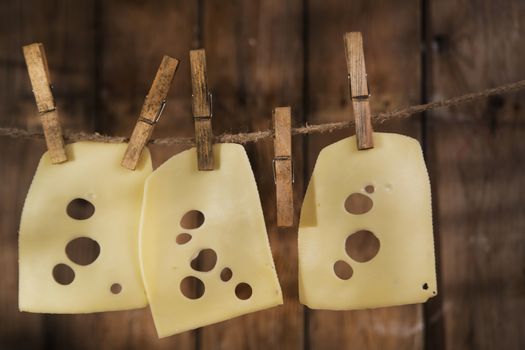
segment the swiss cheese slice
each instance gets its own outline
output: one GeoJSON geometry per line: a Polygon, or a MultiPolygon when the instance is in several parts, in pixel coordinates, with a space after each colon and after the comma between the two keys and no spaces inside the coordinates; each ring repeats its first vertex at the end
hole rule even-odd
{"type": "Polygon", "coordinates": [[[143,278],[159,338],[228,319],[244,314],[282,304],[282,296],[271,253],[262,210],[254,177],[246,154],[242,145],[230,144],[216,144],[213,148],[215,170],[200,172],[197,168],[197,156],[195,148],[177,154],[157,169],[146,181],[140,232],[140,253],[143,278]],[[183,222],[188,213],[199,213],[201,220],[189,228],[183,222]],[[194,295],[183,292],[186,287],[197,288],[194,295]],[[190,285],[183,285],[188,280],[190,285]],[[245,294],[237,295],[244,290],[245,294]]]}
{"type": "Polygon", "coordinates": [[[298,240],[299,258],[299,296],[302,303],[312,308],[338,310],[371,308],[423,302],[437,293],[431,211],[431,195],[428,175],[418,140],[397,134],[374,133],[374,149],[357,151],[355,137],[346,138],[323,149],[318,158],[305,196],[301,214],[298,240]],[[357,206],[348,205],[357,198],[357,206]]]}
{"type": "Polygon", "coordinates": [[[52,313],[82,313],[129,309],[147,306],[147,301],[141,277],[138,255],[138,230],[143,192],[144,181],[152,171],[151,158],[146,148],[134,172],[120,166],[126,148],[126,144],[115,144],[80,142],[66,146],[68,161],[61,164],[52,164],[46,152],[42,157],[27,196],[22,215],[19,238],[19,307],[21,311],[52,313]],[[82,241],[90,243],[85,247],[80,246],[80,252],[91,257],[88,261],[73,250],[69,254],[69,247],[74,248],[82,241]],[[74,209],[75,205],[83,206],[85,210],[74,209]]]}

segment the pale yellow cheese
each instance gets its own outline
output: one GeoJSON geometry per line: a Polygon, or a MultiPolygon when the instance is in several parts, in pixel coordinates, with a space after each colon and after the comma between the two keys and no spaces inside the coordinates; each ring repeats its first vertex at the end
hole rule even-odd
{"type": "Polygon", "coordinates": [[[414,139],[396,134],[374,133],[374,149],[357,151],[355,137],[346,138],[323,149],[319,156],[305,196],[301,214],[298,240],[299,258],[299,291],[300,301],[311,308],[337,310],[371,308],[423,302],[437,293],[431,211],[430,183],[419,143],[414,139]],[[345,248],[346,237],[361,230],[369,230],[379,241],[379,251],[370,261],[362,262],[353,260],[345,248]],[[368,197],[373,205],[369,211],[361,214],[349,212],[345,207],[345,202],[352,193],[368,197]],[[339,260],[343,266],[350,266],[352,270],[342,280],[334,271],[334,265],[339,260]]]}
{"type": "Polygon", "coordinates": [[[268,241],[263,214],[254,177],[243,146],[234,144],[218,144],[213,147],[215,169],[211,171],[198,171],[196,150],[192,148],[173,157],[156,170],[146,181],[140,232],[140,253],[143,278],[159,338],[281,304],[282,297],[268,241]],[[216,263],[210,271],[204,272],[195,270],[190,266],[193,259],[204,249],[212,249],[217,255],[216,263]],[[204,283],[204,293],[199,299],[190,299],[183,294],[180,287],[181,281],[190,275],[199,279],[204,283]],[[202,226],[191,229],[184,229],[181,220],[188,211],[198,210],[205,216],[202,226]],[[236,286],[242,283],[248,283],[252,289],[251,298],[240,300],[235,294],[236,286]],[[233,274],[228,281],[221,280],[221,271],[228,267],[233,274]],[[184,234],[187,238],[177,243],[177,236],[184,234]]]}
{"type": "Polygon", "coordinates": [[[22,215],[19,239],[19,308],[23,311],[53,313],[81,313],[129,309],[147,306],[147,301],[141,277],[138,256],[138,232],[144,181],[152,171],[151,159],[147,148],[143,153],[135,172],[124,168],[120,164],[127,145],[80,142],[66,146],[68,161],[61,164],[52,164],[46,152],[42,157],[27,196],[22,215]],[[93,262],[87,265],[80,265],[70,260],[65,250],[68,243],[78,237],[87,237],[97,242],[100,248],[100,253],[93,262]],[[80,220],[72,218],[67,212],[68,203],[78,198],[89,201],[96,209],[90,218],[80,220]],[[56,282],[53,276],[53,268],[59,264],[65,264],[74,271],[74,280],[65,286],[56,282]]]}

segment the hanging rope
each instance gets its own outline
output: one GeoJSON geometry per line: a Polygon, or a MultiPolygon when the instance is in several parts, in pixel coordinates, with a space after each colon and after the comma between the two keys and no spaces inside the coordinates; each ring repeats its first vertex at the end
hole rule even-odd
{"type": "MultiPolygon", "coordinates": [[[[499,95],[525,89],[525,80],[520,81],[473,93],[463,95],[445,100],[407,107],[396,111],[379,113],[372,116],[373,123],[382,123],[388,120],[406,118],[412,115],[440,108],[451,107],[467,103],[494,95],[499,95]]],[[[244,144],[252,142],[256,142],[273,136],[273,130],[266,130],[247,133],[229,134],[223,134],[215,137],[214,141],[218,143],[235,143],[244,144]]],[[[298,135],[320,133],[326,133],[345,129],[354,125],[353,121],[349,121],[310,125],[292,129],[292,135],[298,135]]],[[[110,143],[119,143],[126,142],[130,139],[123,137],[102,135],[97,133],[91,134],[80,132],[65,132],[64,137],[66,142],[87,141],[92,141],[110,143]]],[[[4,136],[13,138],[32,139],[44,139],[43,133],[39,132],[30,132],[26,130],[14,128],[0,128],[0,136],[4,136]]],[[[172,138],[159,138],[150,140],[149,144],[162,145],[183,145],[190,146],[194,145],[194,138],[170,137],[172,138]]]]}

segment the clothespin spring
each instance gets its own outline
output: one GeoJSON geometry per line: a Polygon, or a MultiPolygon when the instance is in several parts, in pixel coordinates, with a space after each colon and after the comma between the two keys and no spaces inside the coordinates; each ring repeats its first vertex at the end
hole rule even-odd
{"type": "MultiPolygon", "coordinates": [[[[276,174],[276,162],[279,161],[286,161],[291,160],[291,156],[276,156],[272,161],[272,167],[274,183],[275,184],[277,183],[276,174]]],[[[292,179],[292,184],[295,183],[295,168],[293,162],[291,163],[292,179]]]]}
{"type": "Polygon", "coordinates": [[[145,123],[153,126],[154,125],[159,121],[162,114],[165,108],[166,102],[166,100],[163,100],[161,103],[160,107],[153,121],[143,117],[139,117],[138,121],[140,122],[144,122],[145,123]]]}

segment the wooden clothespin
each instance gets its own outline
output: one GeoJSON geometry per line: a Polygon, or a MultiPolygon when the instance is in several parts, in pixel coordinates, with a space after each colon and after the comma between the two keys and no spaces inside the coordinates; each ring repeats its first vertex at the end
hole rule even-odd
{"type": "Polygon", "coordinates": [[[165,55],[162,60],[151,87],[146,97],[139,117],[134,129],[123,159],[120,165],[133,171],[136,167],[142,152],[152,134],[155,125],[158,121],[164,109],[167,95],[176,72],[179,62],[177,59],[165,55]]]}
{"type": "Polygon", "coordinates": [[[195,133],[198,164],[199,171],[214,169],[213,146],[213,135],[211,121],[213,112],[212,105],[212,96],[208,89],[205,49],[190,50],[191,82],[192,80],[192,107],[195,126],[195,133]]]}
{"type": "Polygon", "coordinates": [[[344,35],[344,39],[346,51],[346,59],[351,92],[351,96],[355,119],[357,144],[358,150],[363,150],[373,148],[373,131],[371,122],[370,95],[365,65],[362,34],[359,32],[351,32],[344,35]]]}
{"type": "Polygon", "coordinates": [[[49,70],[43,44],[39,43],[34,43],[23,47],[23,52],[27,67],[40,118],[43,128],[49,156],[53,165],[67,161],[67,156],[65,151],[63,138],[55,102],[53,96],[49,70]]]}
{"type": "Polygon", "coordinates": [[[293,226],[294,222],[293,189],[293,172],[291,138],[291,107],[279,107],[274,109],[273,113],[274,133],[274,147],[273,172],[276,189],[277,215],[277,226],[282,227],[288,227],[293,226]]]}

